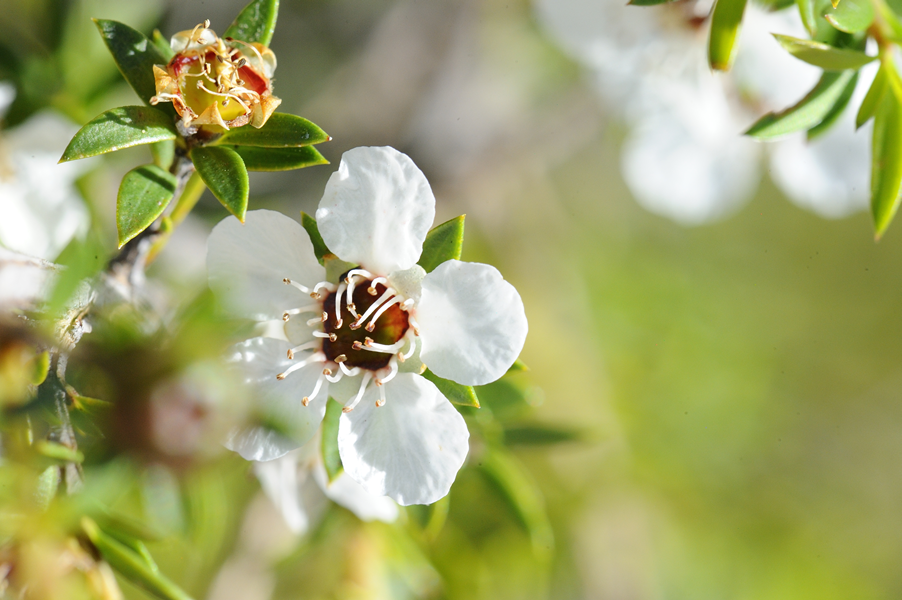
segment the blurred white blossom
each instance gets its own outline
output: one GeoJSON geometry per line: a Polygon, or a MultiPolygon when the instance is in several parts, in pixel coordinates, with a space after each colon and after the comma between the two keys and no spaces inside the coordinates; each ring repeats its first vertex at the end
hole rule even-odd
{"type": "MultiPolygon", "coordinates": [[[[52,261],[70,241],[87,230],[89,218],[85,205],[74,185],[75,180],[90,166],[82,162],[58,163],[60,157],[78,128],[59,114],[49,111],[41,111],[13,129],[0,131],[0,244],[11,250],[52,261]]],[[[5,111],[14,94],[8,84],[0,83],[0,115],[5,111]]]]}
{"type": "MultiPolygon", "coordinates": [[[[705,55],[711,2],[689,1],[651,7],[628,6],[618,0],[536,0],[538,18],[563,48],[591,71],[594,85],[607,106],[627,122],[630,128],[623,145],[621,163],[623,178],[639,203],[649,210],[684,224],[700,224],[728,216],[740,208],[754,193],[761,174],[761,156],[764,146],[772,150],[768,159],[773,179],[793,203],[827,217],[842,217],[867,205],[870,148],[868,131],[854,132],[854,111],[850,109],[830,132],[808,143],[802,133],[765,145],[743,136],[742,132],[766,111],[781,110],[800,100],[815,84],[821,71],[792,57],[771,37],[772,32],[807,38],[795,10],[768,13],[750,3],[746,9],[736,62],[730,74],[711,73],[705,55]]],[[[860,100],[875,72],[864,70],[856,94],[860,100]]]]}

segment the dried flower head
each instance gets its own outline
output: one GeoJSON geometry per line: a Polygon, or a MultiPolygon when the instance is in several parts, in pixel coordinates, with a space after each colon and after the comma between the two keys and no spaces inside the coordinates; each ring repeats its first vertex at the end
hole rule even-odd
{"type": "Polygon", "coordinates": [[[154,65],[156,92],[150,103],[172,102],[186,130],[193,133],[199,127],[216,132],[249,124],[257,128],[262,127],[282,101],[272,94],[272,78],[276,65],[275,55],[269,48],[258,43],[250,43],[230,38],[220,38],[209,27],[209,20],[192,29],[178,33],[171,38],[171,47],[176,54],[165,67],[154,65]]]}

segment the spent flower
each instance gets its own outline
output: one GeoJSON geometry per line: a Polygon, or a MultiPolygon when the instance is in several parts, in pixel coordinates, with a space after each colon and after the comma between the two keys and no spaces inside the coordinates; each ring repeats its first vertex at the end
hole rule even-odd
{"type": "Polygon", "coordinates": [[[231,360],[255,390],[264,424],[234,433],[228,445],[249,460],[270,460],[282,456],[312,438],[323,419],[329,396],[345,405],[339,423],[338,446],[345,472],[370,494],[390,496],[402,505],[433,502],[446,494],[467,454],[469,435],[463,418],[433,383],[421,376],[427,364],[435,375],[465,385],[480,385],[499,379],[515,361],[525,341],[527,323],[520,295],[493,266],[448,259],[429,273],[417,264],[435,212],[435,199],[426,178],[409,157],[393,149],[364,147],[344,153],[338,171],[331,176],[316,215],[323,240],[333,254],[354,266],[335,281],[326,281],[326,270],[317,262],[309,235],[292,219],[271,211],[249,211],[244,225],[230,217],[215,227],[208,244],[209,283],[233,313],[260,320],[283,319],[286,340],[258,337],[236,345],[231,360]]]}
{"type": "Polygon", "coordinates": [[[193,29],[177,33],[171,39],[171,48],[176,53],[166,66],[154,65],[156,95],[149,101],[155,105],[161,102],[172,102],[181,119],[181,126],[188,132],[200,127],[214,133],[249,124],[257,128],[262,127],[282,101],[272,94],[272,79],[276,66],[276,57],[269,48],[259,43],[251,43],[231,38],[219,38],[210,27],[208,20],[193,29]]]}

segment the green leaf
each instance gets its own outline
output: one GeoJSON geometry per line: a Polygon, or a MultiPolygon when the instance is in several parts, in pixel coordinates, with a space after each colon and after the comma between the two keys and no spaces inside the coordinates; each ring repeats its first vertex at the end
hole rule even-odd
{"type": "Polygon", "coordinates": [[[323,462],[330,484],[344,471],[339,453],[337,437],[338,437],[339,419],[342,413],[342,405],[336,401],[330,398],[327,402],[326,412],[323,421],[322,426],[321,449],[323,462]]]}
{"type": "Polygon", "coordinates": [[[167,62],[173,57],[175,56],[175,52],[172,50],[170,41],[166,39],[158,29],[154,29],[152,36],[152,41],[162,55],[166,58],[167,62]]]}
{"type": "Polygon", "coordinates": [[[880,239],[890,224],[899,206],[902,183],[902,102],[902,87],[897,74],[888,67],[887,72],[888,81],[887,90],[883,95],[876,109],[872,145],[871,205],[874,222],[876,239],[880,239]]]}
{"type": "Polygon", "coordinates": [[[554,535],[545,508],[541,492],[527,470],[513,455],[498,447],[492,447],[483,454],[479,463],[482,470],[498,488],[507,504],[530,536],[535,556],[546,560],[551,557],[554,546],[554,535]]]}
{"type": "Polygon", "coordinates": [[[445,379],[439,377],[427,369],[422,373],[423,377],[432,382],[447,399],[453,403],[458,405],[479,408],[480,404],[473,387],[464,385],[445,379]]]}
{"type": "Polygon", "coordinates": [[[81,287],[84,280],[95,276],[106,263],[106,250],[96,235],[89,234],[85,240],[73,239],[54,262],[67,268],[60,270],[50,297],[48,313],[54,315],[60,315],[66,312],[67,304],[74,298],[81,287]]]}
{"type": "Polygon", "coordinates": [[[772,34],[786,51],[803,61],[828,71],[838,71],[850,69],[857,69],[876,59],[860,51],[843,48],[838,48],[819,42],[791,37],[779,34],[772,34]]]}
{"type": "Polygon", "coordinates": [[[251,146],[233,146],[232,148],[242,159],[248,171],[282,171],[298,169],[316,165],[330,164],[313,146],[303,146],[295,148],[271,148],[251,146]]]}
{"type": "Polygon", "coordinates": [[[886,90],[888,81],[886,68],[882,64],[861,104],[856,117],[856,129],[862,126],[873,117],[881,101],[886,90]]]}
{"type": "Polygon", "coordinates": [[[511,366],[506,373],[511,373],[527,371],[530,369],[524,362],[519,359],[517,359],[511,366]]]}
{"type": "Polygon", "coordinates": [[[839,6],[828,12],[825,16],[826,20],[838,30],[848,33],[858,33],[866,30],[873,23],[875,16],[875,12],[871,0],[844,0],[839,6]]]}
{"type": "Polygon", "coordinates": [[[890,40],[896,43],[902,43],[902,23],[892,8],[885,1],[876,2],[876,8],[880,16],[881,33],[890,40]]]}
{"type": "Polygon", "coordinates": [[[854,76],[850,79],[848,83],[834,105],[820,123],[807,131],[807,138],[809,141],[815,139],[819,136],[824,133],[836,122],[848,105],[857,85],[859,77],[859,73],[855,72],[854,76]]]}
{"type": "Polygon", "coordinates": [[[152,164],[138,167],[127,173],[121,183],[118,194],[116,215],[119,246],[120,248],[148,227],[161,215],[172,198],[176,188],[176,177],[157,166],[152,164]]]}
{"type": "Polygon", "coordinates": [[[443,262],[453,259],[460,259],[463,241],[465,214],[437,226],[429,231],[423,245],[423,250],[418,263],[427,273],[432,271],[443,262]]]}
{"type": "Polygon", "coordinates": [[[817,31],[817,24],[815,14],[815,0],[796,0],[796,1],[802,22],[808,32],[812,37],[816,35],[817,31]]]}
{"type": "Polygon", "coordinates": [[[586,437],[581,431],[571,428],[559,427],[543,424],[536,424],[532,425],[521,425],[506,428],[504,435],[506,445],[549,445],[567,442],[581,441],[586,437]]]}
{"type": "Polygon", "coordinates": [[[629,0],[628,5],[635,6],[653,6],[667,3],[677,1],[675,0],[629,0]]]}
{"type": "Polygon", "coordinates": [[[796,104],[780,112],[766,114],[748,129],[745,134],[760,139],[770,139],[798,131],[812,128],[824,120],[843,93],[849,81],[855,74],[851,70],[842,72],[825,72],[814,88],[796,104]]]}
{"type": "Polygon", "coordinates": [[[150,145],[150,150],[155,164],[165,170],[169,170],[175,158],[175,144],[173,140],[165,140],[150,145]]]}
{"type": "Polygon", "coordinates": [[[226,31],[223,37],[229,37],[251,43],[257,42],[265,46],[269,46],[275,29],[279,6],[279,0],[254,0],[245,7],[226,31]]]}
{"type": "Polygon", "coordinates": [[[49,372],[50,364],[50,357],[48,351],[38,352],[29,362],[29,365],[31,369],[31,376],[29,379],[31,384],[37,386],[44,382],[49,372]]]}
{"type": "Polygon", "coordinates": [[[329,136],[317,126],[311,122],[301,117],[285,113],[274,113],[261,128],[257,129],[251,126],[245,126],[232,129],[226,132],[216,141],[216,145],[225,145],[256,146],[272,148],[288,148],[316,144],[332,140],[329,136]]]}
{"type": "Polygon", "coordinates": [[[82,159],[139,145],[177,139],[177,132],[171,117],[157,109],[144,106],[125,106],[106,111],[82,127],[75,135],[62,155],[60,162],[82,159]]]}
{"type": "Polygon", "coordinates": [[[38,454],[55,462],[60,463],[82,463],[84,460],[84,455],[78,450],[59,443],[46,440],[39,440],[34,445],[34,449],[38,454]]]}
{"type": "Polygon", "coordinates": [[[241,158],[233,149],[218,147],[202,146],[191,149],[190,156],[198,173],[215,197],[234,215],[243,222],[247,206],[249,191],[249,184],[247,171],[241,158]]]}
{"type": "Polygon", "coordinates": [[[709,37],[708,52],[709,65],[713,70],[728,71],[735,56],[741,22],[746,4],[746,0],[717,0],[713,12],[709,37]]]}
{"type": "Polygon", "coordinates": [[[147,562],[146,558],[142,556],[129,547],[102,531],[93,520],[83,516],[81,524],[84,531],[88,538],[106,562],[128,580],[164,600],[190,600],[192,598],[147,562]]]}
{"type": "MultiPolygon", "coordinates": [[[[169,61],[146,36],[126,25],[110,20],[94,19],[95,23],[121,73],[129,84],[143,101],[149,105],[150,98],[156,94],[153,72],[153,65],[164,65],[169,61]]],[[[175,117],[175,112],[171,103],[164,103],[160,109],[175,117]]]]}
{"type": "Polygon", "coordinates": [[[320,264],[324,264],[324,257],[331,254],[318,230],[318,226],[316,221],[313,217],[302,211],[301,214],[301,224],[307,232],[313,246],[316,257],[320,264]]]}

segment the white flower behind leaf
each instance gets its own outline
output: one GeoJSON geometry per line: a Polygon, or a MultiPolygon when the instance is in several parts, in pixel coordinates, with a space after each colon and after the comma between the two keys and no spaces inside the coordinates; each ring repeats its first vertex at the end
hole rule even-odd
{"type": "Polygon", "coordinates": [[[77,130],[76,126],[61,116],[50,111],[42,111],[11,130],[0,131],[0,245],[14,251],[47,260],[55,260],[60,252],[73,238],[86,232],[89,222],[87,209],[74,184],[90,165],[74,162],[58,164],[59,158],[71,138],[77,130]]]}
{"type": "Polygon", "coordinates": [[[369,494],[394,498],[400,504],[428,504],[446,495],[468,452],[468,432],[463,418],[433,383],[420,376],[427,364],[436,375],[464,385],[481,385],[500,378],[520,354],[528,328],[520,294],[491,266],[448,259],[428,274],[417,263],[434,216],[435,199],[424,175],[407,156],[391,148],[358,148],[345,153],[337,172],[330,178],[316,217],[324,243],[338,258],[355,265],[336,282],[327,281],[305,230],[292,219],[270,211],[250,211],[244,225],[230,217],[215,227],[208,244],[209,283],[234,313],[259,320],[283,318],[287,341],[258,337],[236,345],[231,359],[258,401],[258,423],[233,435],[229,446],[251,460],[277,459],[313,437],[323,417],[328,396],[345,404],[339,423],[338,446],[345,472],[369,494]]]}
{"type": "MultiPolygon", "coordinates": [[[[774,181],[791,201],[822,216],[839,217],[866,206],[870,148],[866,131],[855,135],[843,121],[821,138],[805,144],[802,134],[771,144],[762,144],[741,135],[756,118],[769,111],[778,111],[798,102],[815,84],[821,71],[789,55],[770,34],[778,33],[807,38],[796,10],[767,12],[749,3],[745,11],[735,66],[729,74],[711,73],[705,55],[711,2],[692,0],[652,7],[630,6],[616,0],[537,0],[536,11],[542,23],[563,48],[589,69],[600,97],[631,127],[622,148],[621,169],[624,180],[637,201],[648,210],[683,224],[696,225],[721,219],[737,211],[753,195],[762,172],[761,155],[765,149],[771,150],[770,163],[774,181]]],[[[853,101],[847,113],[860,103],[853,101]]]]}

